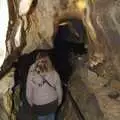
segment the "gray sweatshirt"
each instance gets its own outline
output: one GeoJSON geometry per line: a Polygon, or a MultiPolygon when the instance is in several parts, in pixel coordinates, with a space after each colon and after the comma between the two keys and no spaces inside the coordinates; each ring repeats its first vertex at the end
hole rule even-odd
{"type": "Polygon", "coordinates": [[[55,89],[53,88],[45,82],[43,82],[43,78],[37,73],[34,70],[34,63],[30,68],[28,74],[27,80],[26,95],[28,102],[32,107],[33,104],[38,105],[44,105],[54,101],[57,99],[58,99],[58,104],[61,104],[62,98],[62,89],[61,82],[60,78],[58,74],[55,70],[49,71],[51,72],[46,72],[44,75],[45,80],[47,80],[51,85],[55,87],[55,89]]]}

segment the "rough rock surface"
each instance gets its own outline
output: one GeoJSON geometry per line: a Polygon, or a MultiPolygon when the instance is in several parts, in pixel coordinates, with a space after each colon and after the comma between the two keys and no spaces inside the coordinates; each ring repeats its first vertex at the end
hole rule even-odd
{"type": "MultiPolygon", "coordinates": [[[[87,67],[81,66],[78,60],[77,64],[77,68],[76,70],[71,77],[71,79],[69,87],[70,92],[78,107],[85,119],[86,120],[119,120],[120,118],[120,99],[119,82],[114,80],[115,81],[111,83],[111,86],[106,86],[106,85],[108,82],[108,80],[103,78],[103,77],[98,76],[95,72],[90,71],[87,67]]],[[[66,101],[64,104],[64,108],[62,108],[62,112],[67,113],[63,116],[65,116],[66,120],[69,118],[69,120],[73,120],[72,116],[73,115],[68,113],[73,113],[70,111],[74,111],[74,106],[71,107],[71,103],[70,99],[66,101]],[[73,109],[68,109],[71,108],[73,109]],[[63,112],[66,111],[68,112],[63,112]]],[[[76,120],[78,119],[78,115],[76,118],[76,120]]],[[[74,113],[77,114],[77,113],[78,112],[74,113]]]]}
{"type": "MultiPolygon", "coordinates": [[[[74,2],[77,2],[74,0],[64,0],[64,2],[61,0],[55,0],[49,1],[51,0],[46,0],[42,1],[38,0],[39,1],[35,2],[30,13],[27,18],[29,19],[27,21],[28,27],[27,31],[26,29],[27,37],[26,35],[27,46],[24,48],[23,53],[30,52],[37,48],[44,48],[48,49],[52,47],[53,47],[52,42],[53,35],[55,34],[55,30],[58,25],[59,22],[61,18],[67,17],[71,16],[66,14],[70,14],[73,15],[72,13],[76,12],[76,7],[74,2]]],[[[78,19],[79,17],[81,13],[79,11],[78,14],[78,19]]]]}
{"type": "MultiPolygon", "coordinates": [[[[99,71],[100,68],[97,69],[98,73],[103,75],[103,73],[105,78],[105,76],[116,77],[117,77],[118,81],[120,77],[119,74],[120,71],[118,66],[120,66],[119,60],[120,62],[119,49],[119,45],[120,41],[119,40],[120,32],[119,13],[120,9],[119,4],[120,6],[120,0],[106,0],[102,1],[100,0],[96,0],[92,6],[91,4],[91,9],[90,16],[92,23],[93,26],[96,34],[96,40],[89,41],[91,45],[89,46],[91,50],[90,54],[92,54],[90,59],[94,61],[93,64],[95,64],[99,62],[100,64],[100,60],[103,61],[102,69],[104,69],[104,71],[99,71]],[[110,68],[109,70],[107,69],[110,68]],[[93,55],[92,53],[93,51],[93,55]],[[112,76],[111,74],[112,72],[112,76]],[[95,62],[96,60],[96,63],[95,62]]],[[[116,79],[115,77],[114,79],[116,79]]]]}
{"type": "MultiPolygon", "coordinates": [[[[88,78],[85,82],[86,84],[92,91],[94,93],[99,104],[100,108],[102,111],[104,115],[104,118],[107,120],[119,120],[120,118],[120,101],[118,99],[120,93],[118,92],[120,92],[118,88],[115,83],[111,83],[112,86],[110,87],[106,87],[105,85],[107,82],[107,80],[101,77],[96,77],[96,74],[90,71],[88,71],[88,78]],[[117,88],[116,90],[113,86],[116,86],[117,88]],[[111,93],[111,96],[114,96],[112,97],[110,97],[110,96],[111,93]],[[115,94],[117,95],[114,95],[115,94]]],[[[120,82],[117,82],[117,83],[119,87],[120,82]]]]}
{"type": "Polygon", "coordinates": [[[13,90],[15,91],[13,95],[13,91],[12,89],[14,85],[14,70],[16,69],[12,68],[8,74],[0,80],[0,120],[11,120],[9,119],[15,120],[16,118],[16,113],[19,107],[19,99],[20,101],[19,94],[19,86],[15,88],[17,89],[13,90]]]}

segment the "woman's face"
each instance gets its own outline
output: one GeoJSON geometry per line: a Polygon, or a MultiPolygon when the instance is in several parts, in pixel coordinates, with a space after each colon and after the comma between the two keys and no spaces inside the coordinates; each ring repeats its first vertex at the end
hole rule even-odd
{"type": "Polygon", "coordinates": [[[47,66],[47,57],[45,58],[41,58],[36,61],[36,68],[35,69],[38,73],[43,72],[47,72],[48,71],[47,66]]]}

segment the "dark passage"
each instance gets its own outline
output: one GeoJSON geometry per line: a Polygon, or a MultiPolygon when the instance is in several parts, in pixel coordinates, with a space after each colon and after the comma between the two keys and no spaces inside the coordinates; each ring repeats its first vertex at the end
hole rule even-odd
{"type": "Polygon", "coordinates": [[[54,39],[54,61],[55,67],[58,72],[60,74],[61,80],[64,82],[62,83],[67,83],[72,73],[72,60],[75,56],[79,56],[87,53],[87,49],[85,47],[85,42],[87,38],[84,26],[83,27],[82,21],[79,21],[75,19],[70,19],[69,21],[72,26],[71,26],[67,24],[63,26],[59,26],[58,30],[54,39]]]}
{"type": "Polygon", "coordinates": [[[87,39],[87,37],[85,29],[81,21],[74,19],[70,19],[69,21],[72,26],[68,24],[61,26],[59,26],[59,27],[53,42],[54,42],[54,48],[53,53],[54,53],[53,57],[54,59],[53,63],[55,66],[55,67],[61,78],[63,85],[64,94],[63,99],[63,104],[66,99],[66,94],[68,94],[69,98],[70,98],[74,108],[75,108],[76,112],[76,113],[78,116],[79,120],[84,120],[84,118],[79,109],[76,103],[72,97],[68,87],[67,88],[68,81],[69,81],[73,71],[74,71],[74,65],[75,67],[74,61],[79,57],[86,54],[87,56],[87,48],[86,50],[85,46],[87,39]]]}
{"type": "Polygon", "coordinates": [[[54,66],[55,66],[55,68],[59,74],[61,78],[63,85],[63,86],[68,84],[69,78],[71,75],[73,71],[73,66],[72,60],[76,58],[76,56],[80,56],[87,53],[87,49],[85,47],[86,42],[85,42],[87,39],[87,37],[84,26],[83,27],[82,21],[81,21],[74,19],[69,19],[69,21],[72,25],[73,26],[72,28],[67,24],[63,26],[59,26],[58,30],[55,36],[53,41],[54,47],[54,49],[48,50],[36,50],[29,54],[27,54],[23,56],[21,56],[16,66],[16,70],[15,75],[16,85],[19,84],[21,85],[21,100],[23,103],[23,107],[20,109],[20,113],[18,115],[18,120],[25,120],[30,118],[30,113],[29,106],[26,100],[25,89],[26,91],[26,81],[28,70],[31,64],[34,63],[36,56],[38,52],[45,52],[50,56],[54,66]]]}

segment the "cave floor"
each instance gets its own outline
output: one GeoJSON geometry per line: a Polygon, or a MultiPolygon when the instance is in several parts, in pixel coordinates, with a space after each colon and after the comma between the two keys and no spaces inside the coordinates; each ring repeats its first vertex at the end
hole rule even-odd
{"type": "Polygon", "coordinates": [[[120,90],[119,92],[120,88],[120,84],[119,81],[115,80],[113,80],[109,86],[105,86],[108,82],[108,80],[107,80],[102,77],[97,76],[93,71],[92,73],[89,69],[88,74],[88,79],[85,81],[86,83],[95,95],[98,102],[101,110],[104,114],[105,120],[120,120],[120,90]]]}
{"type": "MultiPolygon", "coordinates": [[[[71,78],[70,89],[72,95],[78,106],[83,114],[85,118],[85,120],[120,120],[120,82],[116,80],[113,80],[110,85],[106,86],[106,85],[108,82],[108,80],[103,78],[104,77],[97,76],[97,74],[96,73],[89,70],[90,69],[84,68],[87,70],[82,69],[80,72],[79,70],[73,74],[73,77],[71,78]],[[86,74],[85,76],[85,72],[86,70],[86,74]]],[[[70,117],[69,115],[68,119],[70,117]]],[[[70,120],[72,120],[71,118],[70,120]]]]}

